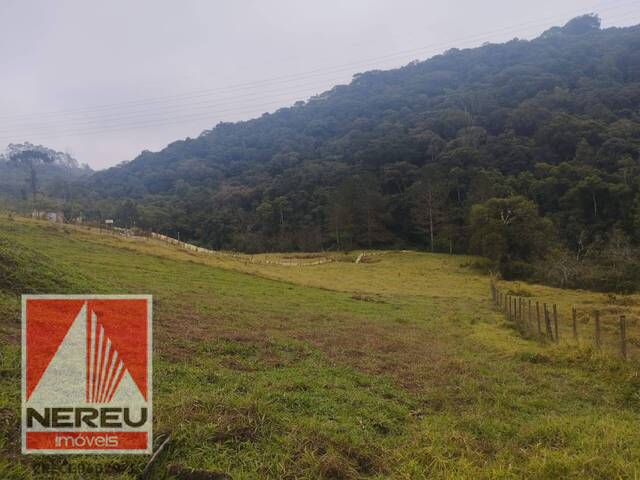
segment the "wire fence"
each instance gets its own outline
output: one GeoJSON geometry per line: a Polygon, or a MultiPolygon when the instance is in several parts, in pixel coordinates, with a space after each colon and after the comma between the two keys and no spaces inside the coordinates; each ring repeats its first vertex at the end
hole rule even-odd
{"type": "Polygon", "coordinates": [[[562,311],[556,303],[542,301],[532,298],[515,295],[509,291],[501,291],[492,280],[490,287],[492,302],[504,315],[508,322],[512,322],[522,334],[551,342],[593,347],[604,352],[617,354],[626,360],[640,360],[640,349],[633,347],[640,347],[640,331],[637,319],[628,319],[626,314],[610,314],[604,309],[579,309],[574,306],[567,310],[562,311]]]}
{"type": "MultiPolygon", "coordinates": [[[[88,231],[99,234],[120,238],[124,237],[130,240],[145,241],[152,240],[172,245],[179,249],[225,258],[230,258],[250,264],[283,266],[290,267],[298,267],[315,266],[335,262],[335,258],[327,254],[319,254],[312,257],[308,255],[288,258],[283,258],[278,254],[273,254],[273,258],[269,258],[268,255],[255,255],[232,251],[207,249],[175,238],[150,231],[139,229],[129,229],[111,226],[105,226],[100,223],[86,223],[79,224],[54,222],[41,218],[34,218],[25,216],[35,221],[42,221],[65,228],[70,228],[80,231],[88,231]]],[[[366,256],[370,257],[380,255],[380,253],[371,253],[367,252],[366,256]]],[[[355,263],[360,263],[365,255],[364,252],[360,258],[356,259],[355,263]]]]}

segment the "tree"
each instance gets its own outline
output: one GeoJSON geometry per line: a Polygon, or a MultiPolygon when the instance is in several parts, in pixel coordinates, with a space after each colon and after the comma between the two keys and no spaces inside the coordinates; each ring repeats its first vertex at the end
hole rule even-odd
{"type": "Polygon", "coordinates": [[[346,251],[350,249],[352,245],[353,233],[353,212],[351,200],[349,193],[343,188],[331,191],[330,202],[327,209],[328,228],[333,237],[337,249],[346,251]]]}
{"type": "Polygon", "coordinates": [[[38,189],[37,166],[40,164],[50,164],[56,160],[44,151],[34,150],[23,150],[12,154],[9,158],[11,162],[28,168],[29,172],[29,176],[28,183],[30,187],[33,201],[35,202],[38,189]]]}
{"type": "Polygon", "coordinates": [[[384,197],[381,193],[379,184],[373,176],[367,175],[359,179],[360,181],[356,182],[357,206],[355,215],[358,226],[358,241],[364,232],[364,243],[368,248],[372,248],[376,244],[380,244],[388,242],[393,238],[386,227],[386,201],[384,197]]]}
{"type": "Polygon", "coordinates": [[[543,257],[553,242],[553,230],[550,221],[539,216],[536,204],[519,195],[507,198],[493,198],[481,204],[475,205],[471,208],[470,223],[471,236],[470,243],[473,252],[487,257],[495,263],[505,278],[523,278],[532,273],[531,263],[543,257]]]}
{"type": "Polygon", "coordinates": [[[428,244],[431,252],[435,252],[435,240],[436,226],[443,222],[444,210],[447,194],[447,188],[446,177],[433,165],[428,165],[422,168],[421,179],[411,187],[411,201],[412,205],[411,212],[413,222],[419,232],[425,236],[425,243],[428,244]]]}
{"type": "Polygon", "coordinates": [[[136,203],[130,199],[127,199],[115,210],[114,219],[117,225],[126,228],[130,228],[134,227],[139,223],[140,217],[136,203]]]}

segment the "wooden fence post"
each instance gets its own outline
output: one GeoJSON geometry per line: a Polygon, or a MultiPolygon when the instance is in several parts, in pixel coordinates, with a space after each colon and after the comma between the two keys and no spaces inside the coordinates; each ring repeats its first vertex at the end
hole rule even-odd
{"type": "Polygon", "coordinates": [[[595,313],[595,341],[596,347],[600,349],[601,347],[601,336],[600,319],[600,315],[598,310],[596,310],[595,313]]]}
{"type": "Polygon", "coordinates": [[[573,337],[576,342],[578,341],[577,319],[577,314],[575,306],[573,306],[572,309],[572,319],[573,337]]]}
{"type": "Polygon", "coordinates": [[[521,298],[519,300],[519,311],[520,321],[521,325],[524,325],[524,315],[523,310],[524,304],[524,300],[525,299],[521,298]]]}
{"type": "Polygon", "coordinates": [[[527,322],[529,330],[533,329],[532,328],[532,302],[530,298],[528,301],[528,320],[527,322]]]}
{"type": "Polygon", "coordinates": [[[554,322],[555,336],[555,340],[557,344],[559,341],[558,319],[557,310],[557,305],[553,303],[553,312],[554,322]]]}
{"type": "Polygon", "coordinates": [[[626,361],[627,357],[626,333],[626,319],[625,315],[620,315],[620,351],[622,356],[626,361]]]}
{"type": "Polygon", "coordinates": [[[507,318],[510,322],[511,318],[511,299],[509,295],[507,295],[506,298],[507,303],[506,308],[507,318]]]}
{"type": "Polygon", "coordinates": [[[538,335],[541,335],[541,325],[540,310],[540,306],[538,301],[536,301],[536,307],[537,327],[537,331],[538,335]]]}
{"type": "Polygon", "coordinates": [[[515,313],[513,310],[513,296],[509,295],[509,320],[513,321],[513,316],[514,318],[515,313]]]}
{"type": "Polygon", "coordinates": [[[510,298],[510,302],[511,312],[510,319],[511,321],[515,321],[515,298],[511,297],[510,298]]]}
{"type": "Polygon", "coordinates": [[[549,339],[553,340],[553,333],[550,318],[546,302],[543,305],[544,316],[545,322],[546,334],[549,339]]]}

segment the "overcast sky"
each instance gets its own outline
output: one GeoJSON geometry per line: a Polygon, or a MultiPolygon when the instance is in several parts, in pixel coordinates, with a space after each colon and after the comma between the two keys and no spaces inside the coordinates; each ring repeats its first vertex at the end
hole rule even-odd
{"type": "Polygon", "coordinates": [[[533,1],[495,0],[325,0],[312,2],[300,0],[108,0],[0,0],[0,151],[7,144],[29,141],[67,152],[96,169],[132,159],[144,149],[159,150],[171,141],[194,136],[222,121],[248,119],[321,92],[338,83],[349,83],[352,74],[376,68],[394,68],[415,59],[423,60],[452,47],[468,47],[515,38],[533,38],[550,26],[565,24],[571,17],[590,12],[600,13],[604,27],[640,24],[640,6],[636,0],[539,0],[533,1]]]}

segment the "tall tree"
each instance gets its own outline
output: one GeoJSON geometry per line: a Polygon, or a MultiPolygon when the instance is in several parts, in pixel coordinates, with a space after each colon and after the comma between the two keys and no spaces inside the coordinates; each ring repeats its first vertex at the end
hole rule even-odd
{"type": "Polygon", "coordinates": [[[55,159],[45,152],[37,150],[23,150],[12,154],[9,158],[10,162],[26,167],[29,171],[28,184],[29,184],[33,201],[35,202],[39,186],[37,172],[38,165],[54,163],[55,159]]]}
{"type": "Polygon", "coordinates": [[[447,180],[438,167],[432,164],[427,164],[421,171],[421,178],[411,188],[411,201],[412,205],[411,212],[413,222],[417,230],[423,234],[431,252],[435,252],[435,244],[436,228],[444,221],[444,210],[448,189],[447,180]]]}

